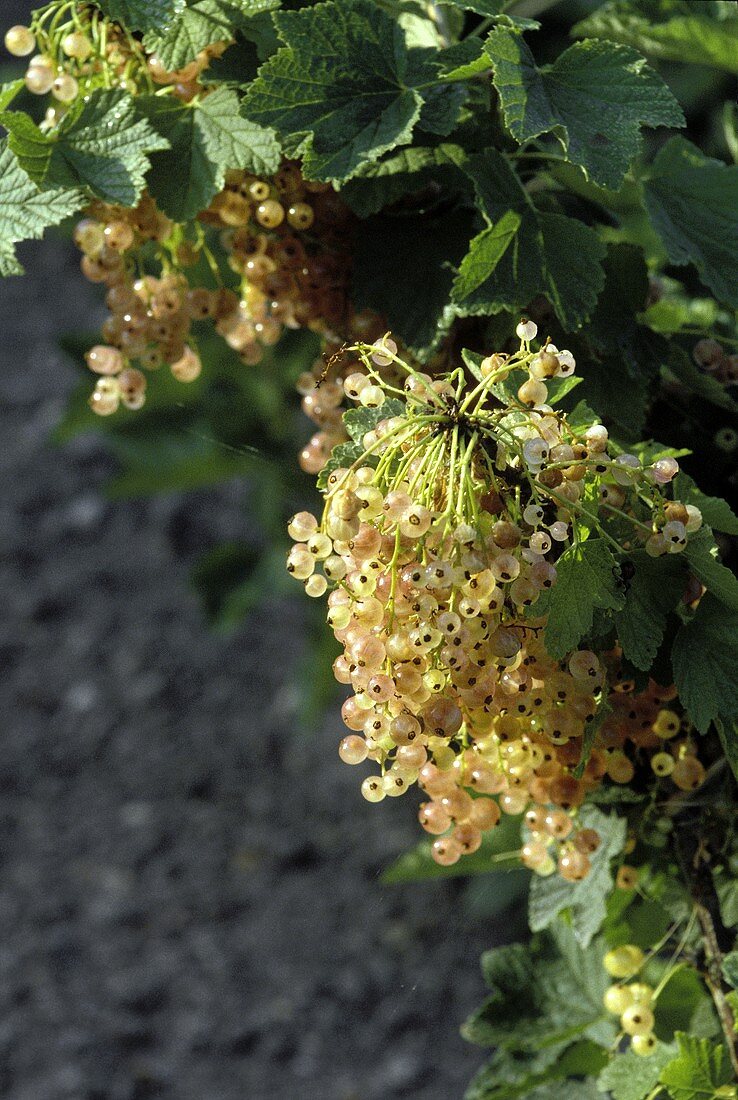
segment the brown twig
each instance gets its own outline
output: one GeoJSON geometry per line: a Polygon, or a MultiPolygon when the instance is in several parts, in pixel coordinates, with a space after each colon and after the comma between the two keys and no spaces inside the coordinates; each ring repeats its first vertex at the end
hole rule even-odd
{"type": "Polygon", "coordinates": [[[735,1015],[726,997],[722,970],[723,956],[712,916],[708,908],[698,900],[696,906],[697,916],[703,933],[706,968],[704,978],[712,997],[722,1028],[733,1071],[738,1078],[738,1036],[735,1015]]]}

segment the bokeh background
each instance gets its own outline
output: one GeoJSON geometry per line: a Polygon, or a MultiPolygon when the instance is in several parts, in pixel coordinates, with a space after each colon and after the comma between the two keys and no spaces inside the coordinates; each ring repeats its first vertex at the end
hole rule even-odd
{"type": "MultiPolygon", "coordinates": [[[[389,886],[380,873],[419,839],[412,797],[371,806],[359,797],[357,773],[337,760],[341,721],[325,675],[332,656],[316,626],[316,607],[283,584],[282,548],[260,565],[259,553],[283,524],[282,513],[310,501],[308,483],[295,475],[292,457],[308,431],[293,403],[278,418],[281,431],[259,433],[259,415],[285,398],[278,362],[255,368],[235,388],[226,363],[217,386],[181,399],[112,435],[98,431],[79,394],[81,343],[59,348],[64,333],[92,333],[105,317],[100,294],[83,281],[72,244],[61,235],[20,250],[29,274],[0,283],[0,824],[0,1096],[17,1100],[458,1100],[484,1055],[460,1039],[458,1026],[484,995],[477,956],[518,929],[520,913],[504,876],[389,886]],[[249,447],[241,447],[243,420],[250,416],[249,447]]],[[[716,101],[735,92],[734,81],[698,67],[664,72],[689,110],[691,134],[711,149],[716,101]]],[[[564,48],[566,26],[596,3],[568,0],[547,13],[543,53],[564,48]]],[[[27,21],[31,3],[0,0],[2,26],[27,21]]]]}

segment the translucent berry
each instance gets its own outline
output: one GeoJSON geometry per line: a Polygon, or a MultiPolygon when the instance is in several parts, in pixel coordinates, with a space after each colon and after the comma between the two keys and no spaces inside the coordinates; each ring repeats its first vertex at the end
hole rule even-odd
{"type": "Polygon", "coordinates": [[[606,954],[603,960],[603,964],[606,970],[610,975],[619,979],[627,979],[636,974],[643,964],[645,957],[641,949],[635,945],[627,944],[613,949],[606,954]]]}
{"type": "Polygon", "coordinates": [[[176,380],[185,383],[190,383],[199,377],[202,369],[202,365],[200,357],[190,346],[186,345],[183,353],[179,359],[175,362],[170,364],[170,369],[173,376],[176,380]]]}
{"type": "Polygon", "coordinates": [[[635,1003],[625,1009],[621,1017],[621,1024],[623,1031],[632,1036],[645,1036],[651,1033],[655,1022],[653,1013],[648,1006],[635,1003]]]}
{"type": "Polygon", "coordinates": [[[268,229],[273,229],[278,227],[283,221],[285,217],[284,207],[277,201],[272,199],[268,199],[258,205],[256,212],[256,220],[263,226],[268,229]]]}
{"type": "Polygon", "coordinates": [[[565,852],[559,857],[558,868],[560,875],[566,880],[572,882],[580,882],[588,875],[591,868],[591,864],[587,855],[575,849],[565,852]]]}
{"type": "Polygon", "coordinates": [[[589,828],[585,828],[576,832],[573,837],[573,842],[578,851],[588,855],[595,853],[599,848],[601,844],[601,838],[597,831],[589,828]]]}
{"type": "Polygon", "coordinates": [[[56,75],[55,70],[52,64],[44,59],[40,59],[38,63],[30,65],[25,75],[24,80],[26,87],[32,94],[39,95],[44,95],[51,91],[56,75]]]}
{"type": "Polygon", "coordinates": [[[343,762],[352,765],[356,765],[362,763],[367,757],[367,745],[364,738],[354,735],[349,735],[340,742],[339,749],[339,756],[343,762]]]}
{"type": "Polygon", "coordinates": [[[442,866],[449,866],[455,864],[461,858],[462,852],[462,847],[458,840],[453,836],[440,837],[433,842],[431,851],[432,857],[436,863],[442,866]]]}
{"type": "Polygon", "coordinates": [[[637,1034],[632,1036],[631,1043],[631,1047],[634,1053],[641,1057],[647,1057],[653,1054],[658,1045],[658,1040],[652,1032],[644,1034],[637,1034]]]}
{"type": "Polygon", "coordinates": [[[634,890],[638,882],[638,871],[634,868],[628,865],[622,865],[618,870],[616,878],[616,885],[618,889],[627,890],[634,890]]]}
{"type": "Polygon", "coordinates": [[[609,987],[604,995],[603,1002],[607,1011],[613,1015],[620,1017],[625,1010],[630,1007],[634,1000],[629,986],[625,985],[617,984],[609,987]]]}
{"type": "Polygon", "coordinates": [[[100,375],[116,375],[123,369],[125,360],[119,348],[105,345],[94,345],[87,353],[85,358],[89,369],[100,375]]]}
{"type": "Polygon", "coordinates": [[[18,57],[30,55],[36,47],[36,40],[34,35],[30,28],[24,25],[15,25],[6,32],[4,40],[6,49],[13,55],[18,57]]]}
{"type": "Polygon", "coordinates": [[[676,763],[674,758],[669,752],[660,752],[655,754],[651,759],[651,767],[657,777],[665,777],[669,776],[673,773],[676,763]]]}
{"type": "Polygon", "coordinates": [[[309,204],[300,202],[292,205],[288,208],[287,215],[288,222],[293,228],[304,231],[309,228],[314,223],[314,213],[313,209],[309,204]]]}
{"type": "Polygon", "coordinates": [[[516,327],[516,334],[521,341],[529,342],[534,339],[537,334],[538,329],[536,324],[532,321],[523,318],[516,327]]]}
{"type": "Polygon", "coordinates": [[[92,44],[87,36],[81,32],[76,31],[68,34],[62,39],[62,49],[67,56],[83,62],[89,57],[92,52],[92,44]]]}
{"type": "Polygon", "coordinates": [[[60,73],[54,80],[51,88],[51,92],[54,98],[60,102],[65,104],[70,103],[76,98],[79,92],[79,86],[77,80],[69,74],[65,73],[60,73]]]}
{"type": "Polygon", "coordinates": [[[384,785],[381,777],[377,776],[372,776],[365,779],[361,786],[361,795],[368,801],[374,803],[382,801],[386,796],[384,785]]]}
{"type": "Polygon", "coordinates": [[[704,781],[706,773],[704,767],[696,757],[690,755],[686,755],[676,763],[671,775],[672,780],[678,788],[685,791],[696,790],[704,781]]]}

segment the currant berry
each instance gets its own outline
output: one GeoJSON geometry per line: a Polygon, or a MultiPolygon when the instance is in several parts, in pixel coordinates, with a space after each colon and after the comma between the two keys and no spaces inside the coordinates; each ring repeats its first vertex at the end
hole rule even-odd
{"type": "Polygon", "coordinates": [[[442,866],[449,866],[455,864],[461,858],[462,852],[462,847],[458,840],[452,835],[447,837],[440,837],[433,842],[431,850],[432,857],[436,863],[442,866]]]}
{"type": "Polygon", "coordinates": [[[686,755],[676,763],[671,775],[671,779],[679,789],[686,791],[696,790],[704,781],[706,773],[704,767],[695,756],[686,755]]]}
{"type": "Polygon", "coordinates": [[[575,882],[580,882],[588,875],[591,868],[590,860],[587,855],[576,850],[571,850],[559,856],[558,867],[559,873],[566,881],[575,882]]]}
{"type": "Polygon", "coordinates": [[[14,56],[19,57],[26,56],[32,53],[36,46],[36,39],[30,28],[24,25],[15,25],[8,30],[5,35],[4,41],[6,49],[14,56]]]}
{"type": "Polygon", "coordinates": [[[52,63],[41,57],[37,62],[30,65],[23,79],[27,88],[33,95],[44,95],[51,91],[56,77],[56,73],[52,63]]]}
{"type": "Polygon", "coordinates": [[[101,345],[94,345],[87,353],[85,357],[89,369],[100,375],[115,375],[122,371],[124,364],[124,358],[119,349],[111,346],[101,345]]]}
{"type": "Polygon", "coordinates": [[[367,745],[365,739],[354,735],[350,735],[343,739],[339,746],[339,756],[343,762],[352,765],[361,764],[367,757],[367,745]]]}
{"type": "Polygon", "coordinates": [[[616,888],[627,891],[635,889],[638,882],[638,871],[633,867],[626,865],[622,865],[618,870],[616,877],[616,888]]]}
{"type": "Polygon", "coordinates": [[[604,995],[603,1002],[607,1011],[613,1015],[618,1017],[622,1016],[623,1012],[634,1003],[634,999],[630,987],[625,985],[616,984],[609,987],[604,995]]]}
{"type": "Polygon", "coordinates": [[[612,976],[619,979],[626,979],[635,975],[642,966],[645,958],[642,950],[635,945],[627,944],[613,949],[604,956],[603,964],[607,972],[612,976]]]}
{"type": "Polygon", "coordinates": [[[655,1035],[651,1031],[650,1033],[633,1035],[631,1041],[631,1047],[634,1053],[641,1057],[647,1057],[653,1054],[658,1045],[658,1041],[655,1035]]]}
{"type": "Polygon", "coordinates": [[[64,104],[71,103],[77,96],[79,92],[79,86],[77,80],[69,74],[62,73],[55,77],[51,89],[51,94],[55,99],[64,104]]]}
{"type": "Polygon", "coordinates": [[[627,987],[630,993],[633,1003],[650,1006],[653,998],[654,988],[648,984],[641,982],[633,982],[627,987]]]}
{"type": "Polygon", "coordinates": [[[368,802],[377,803],[383,801],[386,796],[386,792],[383,783],[382,778],[377,776],[372,776],[365,779],[361,786],[361,794],[368,802]]]}
{"type": "Polygon", "coordinates": [[[197,379],[201,373],[202,369],[202,363],[198,354],[188,345],[186,345],[183,354],[174,362],[170,364],[170,369],[173,376],[177,381],[184,383],[189,383],[197,379]]]}
{"type": "Polygon", "coordinates": [[[79,61],[85,61],[90,55],[93,49],[92,44],[87,36],[83,32],[76,31],[68,33],[62,40],[62,49],[67,56],[79,61]]]}
{"type": "Polygon", "coordinates": [[[629,1036],[645,1036],[651,1033],[655,1022],[654,1015],[650,1008],[645,1005],[634,1003],[625,1009],[621,1017],[621,1027],[629,1036]]]}
{"type": "Polygon", "coordinates": [[[676,763],[673,756],[667,752],[660,752],[655,754],[651,759],[651,767],[655,775],[659,777],[665,777],[669,776],[673,773],[676,763]]]}

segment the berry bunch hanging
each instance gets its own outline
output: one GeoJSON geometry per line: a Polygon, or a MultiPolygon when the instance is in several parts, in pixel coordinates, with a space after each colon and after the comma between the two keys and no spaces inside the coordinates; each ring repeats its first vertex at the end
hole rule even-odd
{"type": "MultiPolygon", "coordinates": [[[[556,561],[564,550],[595,531],[613,542],[641,543],[651,556],[681,553],[701,523],[700,510],[671,499],[665,491],[679,469],[673,458],[644,465],[633,453],[610,453],[607,429],[598,423],[574,430],[548,402],[549,386],[575,372],[574,356],[546,341],[533,351],[536,325],[525,320],[518,325],[519,351],[483,358],[471,379],[463,367],[435,379],[401,361],[391,338],[350,349],[361,358],[365,372],[349,374],[342,387],[358,408],[345,416],[354,443],[339,447],[326,470],[322,520],[303,512],[291,519],[288,569],[314,598],[328,593],[328,622],[345,651],[333,667],[338,680],[354,689],[341,710],[350,732],[338,750],[348,764],[374,761],[382,770],[362,782],[362,794],[372,803],[403,794],[417,782],[429,798],[420,808],[420,825],[434,836],[433,859],[446,865],[479,848],[483,831],[497,825],[501,813],[526,813],[530,836],[521,853],[522,862],[540,874],[559,873],[574,882],[586,877],[599,838],[588,829],[576,830],[576,809],[609,772],[615,781],[634,775],[624,751],[628,733],[615,720],[575,777],[585,731],[607,698],[606,659],[588,648],[573,651],[563,662],[552,659],[545,650],[543,596],[557,583],[556,561]],[[381,371],[391,364],[406,376],[403,388],[387,383],[381,371]],[[501,388],[516,371],[526,376],[512,393],[501,388]]],[[[644,703],[637,715],[649,714],[649,739],[675,735],[666,711],[650,713],[644,703]]],[[[632,744],[649,743],[639,727],[632,744]]],[[[671,770],[686,768],[670,756],[671,770]]]]}

